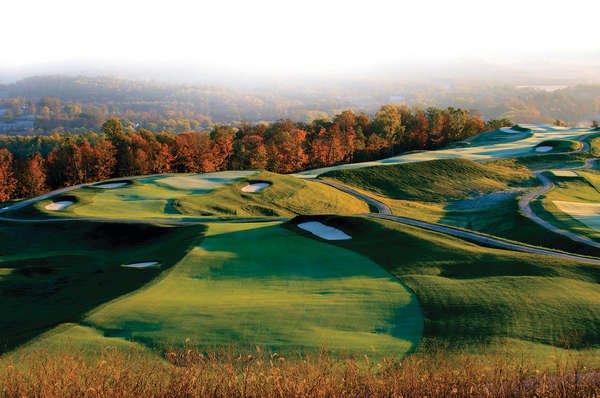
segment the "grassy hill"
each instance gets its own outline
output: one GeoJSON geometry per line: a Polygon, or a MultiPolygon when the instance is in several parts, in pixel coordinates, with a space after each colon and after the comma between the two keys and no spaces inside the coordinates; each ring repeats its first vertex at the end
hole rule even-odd
{"type": "Polygon", "coordinates": [[[425,321],[424,337],[443,341],[454,347],[478,347],[507,339],[532,343],[531,348],[543,349],[536,344],[565,346],[571,344],[596,347],[600,339],[600,310],[596,304],[600,297],[597,285],[600,280],[600,272],[597,265],[552,258],[546,256],[515,252],[484,247],[442,234],[385,220],[331,216],[298,217],[287,226],[296,229],[293,225],[298,222],[317,219],[336,227],[351,235],[354,239],[329,243],[357,252],[379,264],[396,276],[415,293],[423,310],[425,321]]]}
{"type": "Polygon", "coordinates": [[[266,172],[233,172],[229,171],[196,175],[175,175],[154,177],[128,181],[125,186],[109,189],[104,189],[93,185],[72,191],[67,194],[41,201],[35,204],[10,213],[11,217],[29,218],[82,217],[120,219],[190,221],[209,218],[262,217],[292,217],[299,214],[316,214],[323,213],[352,214],[369,212],[369,208],[364,202],[350,195],[325,185],[301,180],[295,177],[266,172]],[[243,186],[258,182],[265,182],[271,185],[258,192],[246,193],[242,191],[243,186]],[[54,202],[65,200],[76,202],[60,211],[47,210],[46,206],[54,202]]]}
{"type": "Polygon", "coordinates": [[[399,165],[358,169],[337,170],[324,174],[323,178],[337,181],[376,197],[389,205],[395,215],[410,217],[464,228],[534,245],[553,248],[565,251],[595,256],[600,255],[598,249],[567,239],[540,226],[521,214],[518,205],[518,199],[526,190],[539,184],[538,180],[533,176],[525,166],[531,160],[536,163],[540,161],[557,163],[565,159],[580,158],[586,159],[585,154],[574,155],[550,155],[501,160],[483,164],[461,159],[449,159],[399,165]]]}
{"type": "Polygon", "coordinates": [[[394,165],[383,167],[371,167],[356,169],[334,170],[319,176],[325,179],[332,179],[354,187],[360,188],[392,199],[415,200],[426,202],[435,202],[455,200],[464,198],[473,193],[481,193],[510,188],[516,186],[530,186],[534,184],[534,180],[528,173],[509,168],[497,167],[478,163],[464,159],[445,159],[422,162],[394,165]]]}
{"type": "Polygon", "coordinates": [[[561,152],[572,152],[581,149],[582,145],[579,141],[571,140],[548,140],[540,143],[535,146],[534,149],[542,147],[550,147],[553,149],[544,153],[561,152]]]}

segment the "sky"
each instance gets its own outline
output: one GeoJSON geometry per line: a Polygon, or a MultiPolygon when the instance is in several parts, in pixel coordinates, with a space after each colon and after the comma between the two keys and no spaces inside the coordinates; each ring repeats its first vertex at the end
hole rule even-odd
{"type": "Polygon", "coordinates": [[[15,70],[56,65],[93,65],[97,68],[119,65],[132,68],[190,67],[258,74],[296,73],[317,74],[358,71],[387,65],[408,64],[441,64],[463,59],[509,64],[515,60],[551,57],[556,62],[585,62],[587,54],[598,56],[600,51],[597,17],[600,10],[600,2],[575,0],[429,1],[328,0],[278,1],[252,0],[243,1],[217,0],[204,1],[70,0],[2,1],[0,69],[15,70]]]}

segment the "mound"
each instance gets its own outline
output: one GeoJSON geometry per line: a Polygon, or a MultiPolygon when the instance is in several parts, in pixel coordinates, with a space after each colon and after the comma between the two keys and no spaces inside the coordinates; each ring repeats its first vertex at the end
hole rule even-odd
{"type": "Polygon", "coordinates": [[[319,177],[339,181],[350,186],[356,187],[379,194],[392,199],[415,200],[430,202],[441,202],[458,199],[462,199],[473,193],[484,193],[495,190],[501,190],[512,186],[528,184],[533,179],[525,173],[506,168],[487,165],[464,159],[444,159],[415,163],[411,163],[381,167],[372,167],[357,169],[336,170],[324,174],[319,177]]]}
{"type": "Polygon", "coordinates": [[[557,152],[573,152],[581,149],[582,144],[580,142],[572,140],[547,140],[540,143],[534,147],[536,152],[550,152],[548,151],[557,152]]]}
{"type": "Polygon", "coordinates": [[[288,217],[300,214],[334,213],[351,214],[369,212],[368,207],[363,201],[329,186],[315,182],[306,181],[292,176],[263,172],[263,173],[201,195],[188,195],[175,200],[171,206],[182,215],[191,216],[216,217],[224,216],[251,217],[288,217]],[[259,196],[244,191],[244,187],[267,183],[270,188],[263,190],[259,196]]]}

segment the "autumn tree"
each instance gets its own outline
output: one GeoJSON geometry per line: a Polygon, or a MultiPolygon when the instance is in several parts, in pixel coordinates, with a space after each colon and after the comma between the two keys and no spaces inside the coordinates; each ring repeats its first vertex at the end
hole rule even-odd
{"type": "Polygon", "coordinates": [[[7,149],[3,148],[0,151],[0,202],[4,202],[10,199],[15,189],[16,185],[16,181],[13,176],[13,158],[11,153],[7,149]]]}
{"type": "Polygon", "coordinates": [[[400,142],[405,129],[402,123],[402,118],[400,110],[397,106],[389,104],[382,106],[380,110],[376,115],[372,123],[373,132],[386,140],[389,146],[390,155],[393,156],[395,147],[398,142],[400,142]]]}
{"type": "Polygon", "coordinates": [[[19,160],[16,167],[16,179],[18,182],[17,196],[21,197],[31,197],[39,195],[47,190],[46,181],[45,159],[38,153],[34,153],[26,158],[19,160]]]}

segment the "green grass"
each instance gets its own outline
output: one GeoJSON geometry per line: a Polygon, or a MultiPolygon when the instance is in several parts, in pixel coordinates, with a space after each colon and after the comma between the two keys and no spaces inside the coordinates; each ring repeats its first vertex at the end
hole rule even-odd
{"type": "MultiPolygon", "coordinates": [[[[599,156],[600,154],[600,134],[595,134],[590,136],[585,140],[590,144],[590,146],[591,152],[593,156],[599,156]]],[[[596,129],[598,130],[591,130],[594,131],[600,131],[600,129],[596,129]]]]}
{"type": "Polygon", "coordinates": [[[84,324],[103,331],[105,336],[116,336],[154,346],[182,344],[187,338],[203,347],[233,343],[240,346],[256,344],[283,349],[317,349],[322,346],[332,350],[365,351],[404,353],[414,348],[420,338],[422,330],[422,316],[415,297],[391,275],[367,258],[350,251],[298,235],[277,225],[253,224],[211,224],[201,245],[190,252],[163,278],[149,286],[101,307],[84,317],[84,324]]]}
{"type": "Polygon", "coordinates": [[[288,217],[303,214],[333,213],[338,214],[355,214],[368,212],[369,208],[363,201],[336,189],[319,183],[306,181],[290,176],[279,175],[274,173],[264,172],[256,176],[242,180],[231,185],[203,195],[188,196],[173,201],[173,208],[183,215],[194,216],[264,217],[288,217]],[[265,182],[272,185],[254,193],[245,193],[240,190],[246,184],[265,182]]]}
{"type": "Polygon", "coordinates": [[[325,174],[325,178],[333,178],[360,191],[376,197],[388,205],[394,214],[476,231],[523,243],[586,255],[599,256],[600,251],[593,247],[567,239],[540,226],[520,213],[517,200],[526,190],[540,183],[524,167],[511,163],[501,166],[494,164],[482,164],[460,159],[442,160],[385,167],[341,170],[325,174]]]}
{"type": "Polygon", "coordinates": [[[516,130],[521,134],[513,133],[508,133],[499,129],[496,130],[485,132],[478,134],[469,138],[465,141],[450,146],[447,148],[458,147],[475,147],[487,145],[502,144],[518,141],[532,136],[531,129],[516,130]]]}
{"type": "Polygon", "coordinates": [[[199,179],[195,176],[154,177],[132,181],[127,186],[111,189],[87,187],[72,191],[67,194],[42,201],[8,214],[13,217],[29,218],[80,217],[119,219],[193,221],[209,218],[260,217],[288,217],[301,214],[336,213],[346,214],[363,213],[370,211],[368,206],[362,201],[336,189],[319,183],[304,181],[294,177],[265,172],[260,173],[252,172],[244,174],[228,172],[208,173],[209,177],[199,179]],[[273,185],[255,193],[243,193],[240,188],[255,182],[267,182],[273,185]],[[52,211],[44,209],[48,204],[62,200],[69,200],[76,203],[60,211],[52,211]],[[219,177],[223,173],[227,178],[219,177]]]}
{"type": "Polygon", "coordinates": [[[589,153],[576,153],[574,154],[558,154],[525,156],[521,157],[495,160],[484,163],[493,166],[501,166],[513,168],[526,168],[533,171],[548,169],[552,169],[569,168],[583,166],[591,156],[589,153]]]}
{"type": "Polygon", "coordinates": [[[550,151],[543,153],[562,152],[572,152],[581,149],[582,145],[580,142],[573,140],[548,140],[537,144],[533,150],[535,151],[535,148],[547,146],[553,147],[550,151]]]}
{"type": "Polygon", "coordinates": [[[582,220],[578,220],[576,216],[572,216],[560,210],[554,202],[558,201],[597,204],[600,200],[600,175],[595,171],[580,171],[576,171],[580,177],[563,178],[555,176],[549,172],[544,174],[551,179],[555,186],[554,188],[538,198],[531,203],[531,207],[537,215],[552,224],[562,229],[586,236],[600,242],[600,230],[595,229],[590,226],[585,224],[582,220]]]}
{"type": "Polygon", "coordinates": [[[600,339],[600,307],[596,304],[600,298],[600,268],[592,264],[552,258],[547,256],[515,252],[484,247],[442,234],[385,220],[331,216],[314,216],[296,218],[287,227],[296,229],[294,223],[316,219],[340,229],[353,236],[353,240],[329,242],[333,245],[356,251],[381,265],[407,285],[417,296],[425,316],[424,337],[448,344],[457,349],[512,339],[536,345],[565,345],[566,339],[577,335],[579,347],[596,347],[600,339]]]}
{"type": "Polygon", "coordinates": [[[0,339],[0,352],[25,342],[60,323],[78,321],[84,313],[99,305],[136,289],[153,279],[184,256],[190,244],[201,239],[204,227],[173,228],[150,225],[119,224],[84,222],[41,224],[28,224],[4,222],[0,224],[0,241],[2,245],[2,256],[0,260],[0,339]],[[142,261],[159,261],[162,267],[151,269],[127,269],[120,265],[142,261]]]}
{"type": "Polygon", "coordinates": [[[357,187],[392,199],[411,200],[417,200],[425,202],[436,202],[462,199],[472,194],[477,193],[489,192],[517,186],[530,186],[534,184],[534,180],[528,173],[507,168],[490,166],[463,159],[446,159],[423,162],[403,164],[384,167],[371,167],[356,169],[337,170],[322,174],[322,178],[335,180],[353,187],[357,187]]]}

